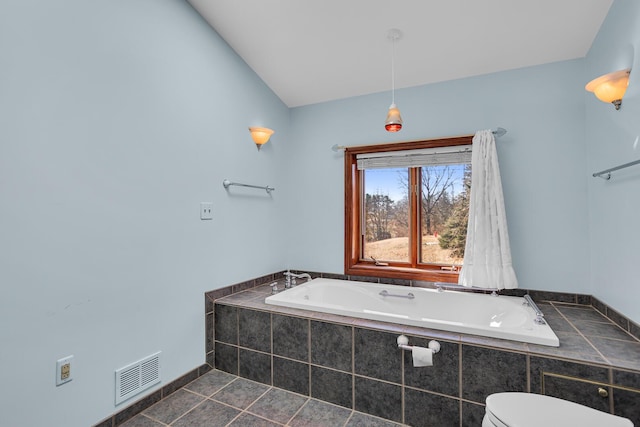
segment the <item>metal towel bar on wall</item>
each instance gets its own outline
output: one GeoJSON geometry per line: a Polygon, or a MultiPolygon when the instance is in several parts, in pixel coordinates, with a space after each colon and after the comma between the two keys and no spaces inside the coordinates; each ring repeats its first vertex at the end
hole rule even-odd
{"type": "Polygon", "coordinates": [[[640,160],[638,160],[627,163],[611,168],[598,172],[592,174],[593,177],[599,177],[606,180],[610,180],[611,176],[611,172],[626,168],[637,164],[640,164],[640,160]]]}
{"type": "Polygon", "coordinates": [[[223,180],[223,185],[225,189],[227,189],[231,186],[239,186],[253,188],[265,190],[268,194],[269,194],[276,189],[274,187],[266,186],[259,186],[247,184],[232,182],[227,179],[223,180]]]}

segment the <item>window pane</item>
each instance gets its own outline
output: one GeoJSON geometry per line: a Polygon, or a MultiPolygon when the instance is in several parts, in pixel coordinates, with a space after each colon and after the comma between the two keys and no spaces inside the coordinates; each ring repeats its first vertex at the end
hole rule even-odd
{"type": "Polygon", "coordinates": [[[431,166],[421,168],[421,204],[420,209],[421,221],[421,248],[420,263],[446,264],[457,270],[462,265],[465,245],[468,216],[469,196],[471,181],[471,164],[458,164],[457,165],[431,166]]]}
{"type": "Polygon", "coordinates": [[[374,258],[377,260],[386,261],[409,262],[409,212],[408,189],[408,168],[389,168],[387,169],[374,169],[361,171],[364,175],[364,203],[363,224],[365,224],[364,237],[363,258],[368,259],[374,258]]]}

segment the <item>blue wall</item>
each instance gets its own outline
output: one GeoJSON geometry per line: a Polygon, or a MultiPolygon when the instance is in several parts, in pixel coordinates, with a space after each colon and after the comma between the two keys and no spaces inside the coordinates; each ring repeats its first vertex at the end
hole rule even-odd
{"type": "Polygon", "coordinates": [[[291,195],[307,194],[302,208],[288,214],[294,235],[308,243],[301,252],[296,245],[289,252],[289,264],[305,269],[340,273],[343,269],[344,176],[343,155],[330,150],[331,145],[358,145],[403,140],[416,140],[473,133],[477,130],[501,126],[508,130],[507,135],[499,139],[498,148],[514,265],[522,288],[589,293],[589,268],[586,164],[583,60],[575,60],[396,91],[396,101],[402,112],[405,125],[399,134],[386,133],[383,124],[391,93],[382,93],[292,109],[292,146],[287,150],[291,160],[289,170],[296,178],[286,184],[291,195]]]}
{"type": "MultiPolygon", "coordinates": [[[[610,105],[600,102],[591,94],[585,92],[586,122],[587,170],[589,174],[640,159],[640,2],[629,0],[616,0],[586,58],[586,81],[609,72],[632,67],[629,84],[621,109],[617,111],[610,105]]],[[[640,164],[614,173],[610,181],[589,177],[589,220],[591,239],[591,290],[593,294],[640,324],[640,264],[639,260],[640,246],[640,164]]]]}
{"type": "Polygon", "coordinates": [[[0,284],[0,375],[4,389],[0,403],[2,426],[89,426],[114,412],[114,370],[160,350],[164,384],[204,363],[204,292],[281,269],[283,223],[280,219],[281,141],[288,138],[289,110],[184,0],[114,0],[97,2],[81,0],[3,0],[0,4],[0,284]],[[56,359],[74,354],[73,381],[56,389],[54,380],[56,359]],[[263,192],[224,191],[222,179],[276,186],[272,199],[263,192]],[[272,142],[258,152],[246,128],[251,125],[267,125],[277,130],[272,142]],[[199,203],[214,202],[214,221],[199,221],[199,203]]]}

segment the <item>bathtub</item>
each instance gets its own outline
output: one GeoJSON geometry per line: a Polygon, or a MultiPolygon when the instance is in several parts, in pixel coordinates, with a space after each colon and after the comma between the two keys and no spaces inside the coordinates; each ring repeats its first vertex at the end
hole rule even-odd
{"type": "Polygon", "coordinates": [[[264,300],[268,304],[335,314],[468,334],[512,340],[555,347],[559,346],[559,339],[548,325],[539,325],[534,323],[535,315],[534,310],[525,303],[524,297],[494,296],[476,293],[449,291],[439,292],[433,289],[410,287],[321,278],[318,278],[268,297],[264,300]]]}

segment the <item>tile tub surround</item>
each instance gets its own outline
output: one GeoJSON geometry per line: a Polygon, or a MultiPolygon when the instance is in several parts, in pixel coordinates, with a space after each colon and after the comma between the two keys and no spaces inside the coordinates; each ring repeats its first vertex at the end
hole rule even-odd
{"type": "MultiPolygon", "coordinates": [[[[218,369],[243,377],[392,421],[411,425],[476,426],[484,413],[484,398],[493,392],[518,391],[557,395],[627,417],[640,424],[640,389],[640,341],[628,332],[636,325],[622,319],[608,318],[589,304],[593,299],[589,296],[530,291],[561,341],[561,346],[556,348],[406,326],[268,305],[264,304],[264,298],[270,294],[269,286],[260,285],[214,299],[207,293],[208,339],[208,357],[218,369]],[[426,345],[429,339],[438,339],[444,348],[434,358],[434,368],[412,368],[410,353],[397,349],[396,338],[401,332],[407,335],[411,345],[426,345]],[[574,391],[602,387],[608,391],[608,397],[592,399],[574,391]],[[235,336],[230,330],[246,330],[246,322],[252,322],[256,329],[246,338],[235,336]],[[255,337],[256,333],[271,339],[269,344],[255,337]]],[[[595,307],[606,313],[608,308],[596,301],[595,307]]]]}

